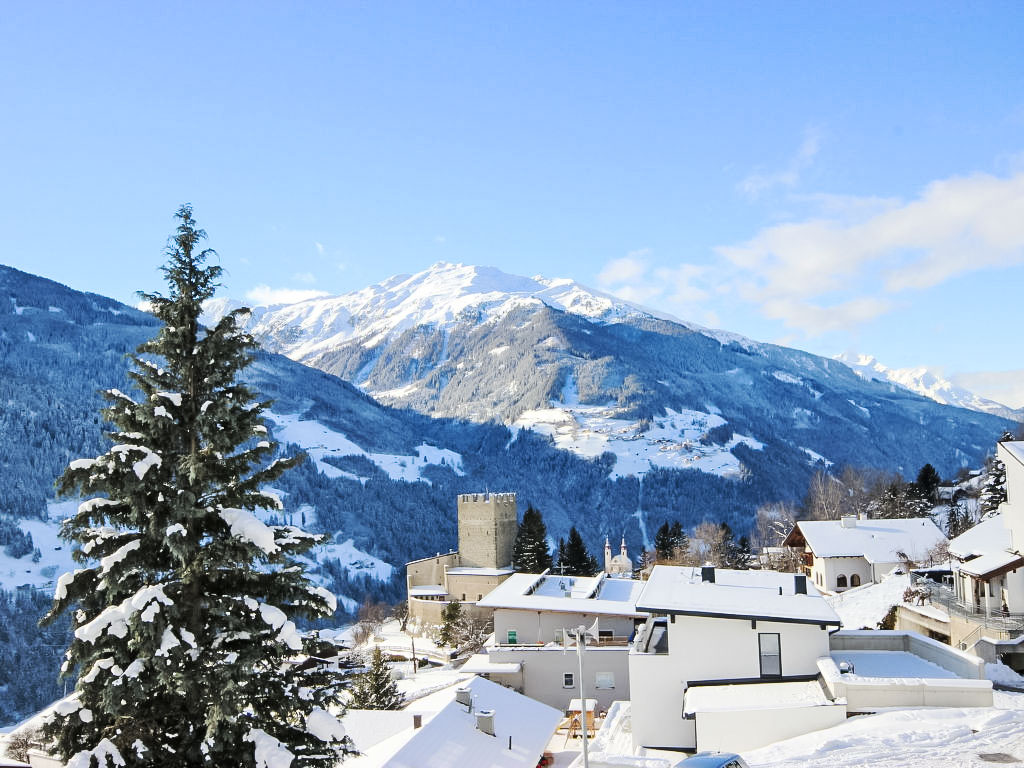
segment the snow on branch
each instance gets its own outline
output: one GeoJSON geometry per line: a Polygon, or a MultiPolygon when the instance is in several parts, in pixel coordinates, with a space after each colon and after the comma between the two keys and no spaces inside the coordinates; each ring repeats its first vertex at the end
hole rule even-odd
{"type": "Polygon", "coordinates": [[[124,639],[128,632],[128,622],[137,612],[147,609],[142,618],[146,621],[151,621],[159,609],[159,604],[173,605],[173,601],[164,594],[162,584],[141,588],[137,593],[118,604],[105,608],[95,619],[75,629],[75,638],[93,644],[105,633],[124,639]]]}
{"type": "Polygon", "coordinates": [[[224,509],[219,512],[220,517],[227,523],[233,536],[253,544],[267,554],[272,554],[278,551],[279,547],[275,541],[274,530],[265,524],[249,511],[240,509],[224,509]]]}
{"type": "Polygon", "coordinates": [[[256,768],[289,768],[295,758],[294,754],[290,751],[277,739],[259,728],[252,728],[244,738],[248,741],[253,742],[255,746],[255,760],[256,768]]]}

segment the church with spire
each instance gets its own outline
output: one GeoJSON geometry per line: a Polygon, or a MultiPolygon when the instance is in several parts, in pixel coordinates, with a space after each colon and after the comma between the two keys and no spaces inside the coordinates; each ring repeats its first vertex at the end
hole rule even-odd
{"type": "Polygon", "coordinates": [[[610,543],[608,537],[606,537],[604,549],[604,571],[611,576],[621,576],[632,577],[633,573],[633,564],[627,553],[626,543],[623,536],[620,546],[620,553],[613,557],[610,543]]]}

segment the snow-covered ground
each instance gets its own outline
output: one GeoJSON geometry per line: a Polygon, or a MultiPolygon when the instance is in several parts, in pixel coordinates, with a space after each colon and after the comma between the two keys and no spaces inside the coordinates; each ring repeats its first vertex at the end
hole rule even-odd
{"type": "Polygon", "coordinates": [[[323,460],[328,457],[340,458],[350,456],[364,457],[388,474],[391,479],[412,482],[420,481],[430,482],[421,476],[421,470],[430,465],[446,465],[462,476],[462,457],[457,453],[425,444],[417,446],[415,455],[399,455],[367,452],[344,435],[314,420],[304,419],[297,415],[278,414],[268,411],[266,415],[273,423],[274,436],[277,440],[301,446],[315,463],[320,472],[331,478],[344,477],[365,483],[368,478],[342,470],[323,460]]]}
{"type": "Polygon", "coordinates": [[[826,768],[850,768],[875,765],[880,768],[943,768],[990,765],[1001,762],[1019,764],[1024,760],[1024,694],[996,691],[994,708],[949,709],[945,708],[902,710],[851,718],[838,726],[780,742],[742,755],[753,768],[793,768],[811,766],[826,768]],[[1006,757],[986,760],[985,755],[1006,757]]]}
{"type": "Polygon", "coordinates": [[[751,437],[736,434],[725,444],[702,444],[701,439],[712,429],[727,422],[717,414],[686,410],[678,411],[667,409],[664,416],[656,417],[644,432],[639,421],[617,418],[620,410],[616,405],[583,405],[574,397],[564,396],[573,391],[568,384],[562,401],[552,401],[550,408],[526,411],[515,421],[514,428],[529,428],[551,437],[559,448],[587,457],[597,457],[606,452],[614,453],[616,462],[611,478],[632,475],[641,476],[652,468],[693,469],[723,476],[738,476],[742,471],[740,460],[730,452],[741,443],[756,450],[763,448],[763,444],[751,437]]]}

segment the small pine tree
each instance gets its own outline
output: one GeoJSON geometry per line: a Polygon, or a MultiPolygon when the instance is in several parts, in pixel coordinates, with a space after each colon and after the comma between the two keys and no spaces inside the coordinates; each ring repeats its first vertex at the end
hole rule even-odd
{"type": "Polygon", "coordinates": [[[529,505],[518,529],[513,548],[513,566],[517,571],[527,573],[540,573],[552,567],[552,561],[547,542],[547,531],[540,512],[529,505]]]}
{"type": "Polygon", "coordinates": [[[351,692],[350,707],[356,709],[389,710],[401,709],[403,699],[385,661],[380,648],[375,646],[372,654],[370,666],[362,673],[356,676],[351,692]]]}
{"type": "Polygon", "coordinates": [[[930,463],[926,463],[920,470],[915,481],[914,486],[919,497],[924,500],[932,504],[936,503],[938,496],[938,489],[942,482],[939,474],[930,463]]]}
{"type": "Polygon", "coordinates": [[[665,521],[659,528],[656,533],[654,539],[654,547],[657,559],[660,561],[669,561],[674,557],[675,546],[669,522],[665,521]]]}
{"type": "Polygon", "coordinates": [[[445,646],[453,647],[457,645],[461,633],[462,615],[461,603],[458,599],[453,599],[446,605],[441,614],[442,622],[439,635],[439,644],[445,646]]]}
{"type": "Polygon", "coordinates": [[[1004,463],[994,455],[987,463],[986,472],[986,478],[979,497],[979,512],[983,518],[997,511],[1000,505],[1006,501],[1006,471],[1004,463]]]}
{"type": "Polygon", "coordinates": [[[673,556],[678,560],[689,550],[689,540],[679,521],[675,519],[670,528],[670,535],[674,551],[673,556]]]}
{"type": "Polygon", "coordinates": [[[249,362],[256,342],[238,329],[238,312],[229,314],[208,331],[198,324],[202,303],[214,294],[221,268],[203,264],[213,251],[197,249],[206,234],[197,227],[187,205],[176,214],[181,223],[169,244],[165,272],[170,296],[143,295],[163,324],[155,338],[141,345],[133,359],[133,395],[110,389],[104,416],[113,426],[113,447],[100,457],[72,462],[58,483],[62,493],[90,496],[64,524],[63,536],[78,545],[73,555],[84,567],[60,577],[47,623],[70,611],[74,633],[62,674],[78,669],[75,704],[58,710],[45,728],[63,759],[78,765],[251,767],[288,758],[292,768],[326,768],[335,764],[345,737],[340,725],[326,710],[338,702],[337,686],[288,662],[298,654],[315,655],[313,641],[302,638],[288,615],[325,616],[336,610],[334,596],[306,580],[298,557],[318,538],[292,527],[264,525],[252,510],[280,508],[280,500],[260,490],[301,458],[269,460],[276,452],[261,414],[266,406],[235,378],[249,362]]]}
{"type": "Polygon", "coordinates": [[[560,546],[560,555],[559,570],[566,575],[579,576],[590,576],[595,574],[599,568],[596,558],[590,554],[576,528],[572,526],[564,546],[560,546]]]}

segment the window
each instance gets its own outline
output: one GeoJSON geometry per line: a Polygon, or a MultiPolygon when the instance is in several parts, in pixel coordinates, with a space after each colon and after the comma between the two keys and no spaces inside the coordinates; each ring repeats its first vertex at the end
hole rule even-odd
{"type": "Polygon", "coordinates": [[[859,574],[853,574],[850,578],[850,587],[857,587],[861,585],[861,579],[859,574]]]}
{"type": "Polygon", "coordinates": [[[466,593],[462,593],[462,599],[461,597],[462,602],[465,602],[466,600],[466,593]]]}
{"type": "Polygon", "coordinates": [[[507,644],[517,644],[517,630],[513,629],[509,629],[507,632],[507,644]]]}
{"type": "Polygon", "coordinates": [[[613,630],[598,630],[599,641],[604,642],[613,640],[614,635],[613,630]]]}
{"type": "Polygon", "coordinates": [[[598,689],[614,689],[615,687],[614,672],[597,672],[595,680],[595,687],[598,689]]]}
{"type": "Polygon", "coordinates": [[[563,681],[562,688],[574,688],[574,673],[563,673],[563,681]]]}
{"type": "Polygon", "coordinates": [[[776,633],[759,633],[760,677],[782,677],[781,662],[780,635],[776,633]]]}
{"type": "Polygon", "coordinates": [[[837,575],[836,584],[837,589],[843,588],[847,588],[847,577],[843,574],[837,575]]]}
{"type": "Polygon", "coordinates": [[[554,632],[554,641],[559,644],[564,644],[564,629],[555,629],[554,632]]]}

